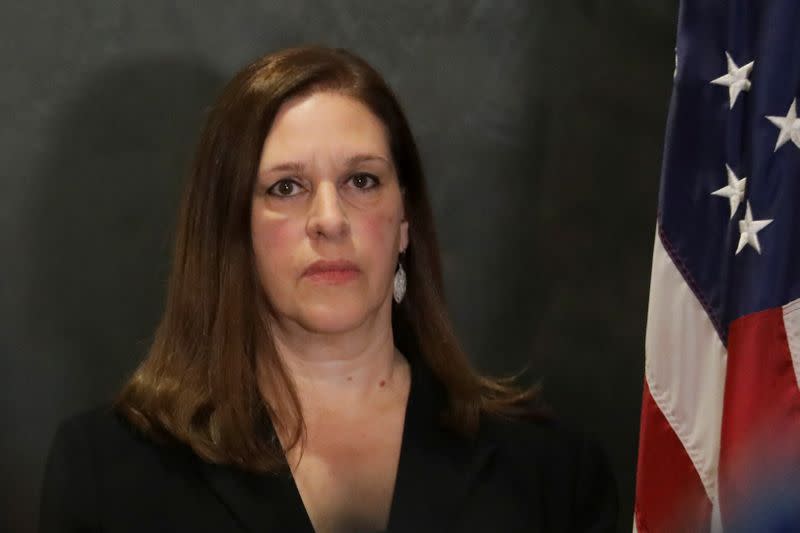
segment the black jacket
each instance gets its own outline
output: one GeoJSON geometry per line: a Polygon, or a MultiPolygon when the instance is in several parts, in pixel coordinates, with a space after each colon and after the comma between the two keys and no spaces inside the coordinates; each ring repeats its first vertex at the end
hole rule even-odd
{"type": "MultiPolygon", "coordinates": [[[[485,420],[476,439],[469,441],[442,428],[436,417],[444,392],[425,365],[412,361],[412,380],[388,531],[392,533],[549,532],[610,532],[616,530],[617,498],[612,474],[601,450],[551,422],[485,420]]],[[[47,463],[40,510],[40,533],[73,532],[313,532],[312,527],[291,475],[253,475],[230,467],[205,463],[186,448],[157,445],[136,433],[126,422],[107,409],[99,409],[67,420],[58,429],[47,463]]]]}

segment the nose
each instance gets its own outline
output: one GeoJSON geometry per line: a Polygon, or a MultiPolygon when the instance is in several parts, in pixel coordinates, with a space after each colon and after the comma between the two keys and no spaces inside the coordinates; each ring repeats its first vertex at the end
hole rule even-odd
{"type": "Polygon", "coordinates": [[[314,192],[307,222],[307,233],[310,238],[315,239],[323,238],[330,239],[339,239],[347,235],[349,231],[349,222],[341,204],[335,183],[326,181],[320,183],[314,192]]]}

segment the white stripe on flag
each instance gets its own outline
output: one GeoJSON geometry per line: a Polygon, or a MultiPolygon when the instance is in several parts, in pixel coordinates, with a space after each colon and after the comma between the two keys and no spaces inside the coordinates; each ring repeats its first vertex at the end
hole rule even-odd
{"type": "Polygon", "coordinates": [[[796,378],[799,387],[800,385],[800,299],[796,299],[783,306],[783,313],[784,325],[787,335],[788,344],[790,351],[796,378]]]}
{"type": "Polygon", "coordinates": [[[717,478],[727,353],[708,315],[666,251],[657,230],[654,249],[646,337],[646,357],[645,374],[653,399],[680,440],[698,473],[713,507],[717,508],[718,498],[717,478]]]}

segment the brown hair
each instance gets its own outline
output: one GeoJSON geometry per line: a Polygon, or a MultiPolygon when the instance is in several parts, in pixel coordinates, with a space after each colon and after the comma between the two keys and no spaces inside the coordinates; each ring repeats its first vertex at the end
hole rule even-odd
{"type": "Polygon", "coordinates": [[[259,59],[243,69],[227,85],[208,115],[184,192],[178,218],[175,248],[164,313],[147,356],[117,397],[115,406],[133,425],[157,440],[172,439],[190,446],[196,454],[211,462],[233,464],[252,471],[274,471],[285,464],[284,454],[269,428],[269,421],[289,428],[294,447],[302,435],[303,421],[296,392],[278,357],[268,329],[262,319],[265,297],[255,272],[250,230],[251,198],[263,144],[279,107],[291,97],[327,89],[347,94],[363,103],[385,123],[409,221],[409,243],[403,261],[408,277],[408,290],[401,304],[393,303],[392,320],[395,343],[400,349],[415,349],[446,390],[448,399],[443,421],[465,435],[476,432],[481,414],[519,415],[536,392],[516,387],[511,379],[491,379],[477,374],[460,348],[446,310],[440,257],[419,154],[406,118],[394,94],[378,73],[362,59],[345,50],[311,46],[283,50],[259,59]],[[256,348],[271,382],[287,400],[280,410],[266,403],[258,388],[256,348]]]}

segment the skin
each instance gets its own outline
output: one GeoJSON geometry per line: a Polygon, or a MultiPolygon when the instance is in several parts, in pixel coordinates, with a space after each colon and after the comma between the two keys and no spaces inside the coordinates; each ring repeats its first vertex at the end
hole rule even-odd
{"type": "MultiPolygon", "coordinates": [[[[407,361],[394,346],[391,323],[392,282],[399,254],[408,244],[408,223],[405,219],[402,194],[391,154],[385,126],[365,105],[347,96],[331,92],[318,92],[284,102],[264,143],[252,205],[251,232],[259,278],[273,312],[269,318],[276,348],[296,387],[307,428],[302,456],[297,449],[287,451],[294,478],[316,530],[336,531],[336,523],[352,520],[384,528],[391,500],[410,378],[407,361]],[[337,284],[316,280],[303,275],[306,267],[318,260],[346,259],[356,264],[359,272],[353,280],[337,284]]],[[[271,400],[268,386],[263,388],[267,401],[271,400]]]]}

